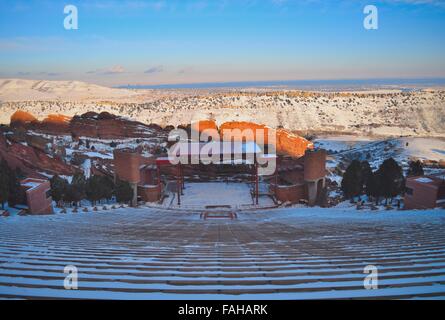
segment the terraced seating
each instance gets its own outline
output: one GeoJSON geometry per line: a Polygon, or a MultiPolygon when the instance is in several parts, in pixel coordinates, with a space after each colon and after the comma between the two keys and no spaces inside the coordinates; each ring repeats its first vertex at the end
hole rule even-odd
{"type": "Polygon", "coordinates": [[[0,298],[78,298],[153,299],[297,299],[322,298],[445,298],[445,252],[444,213],[440,211],[436,216],[415,214],[405,216],[399,212],[383,212],[378,219],[375,213],[352,213],[332,216],[314,215],[310,209],[291,209],[240,213],[236,220],[220,219],[201,220],[198,213],[166,211],[144,208],[134,209],[117,209],[111,212],[82,215],[58,215],[54,216],[5,218],[0,219],[0,298]],[[366,290],[363,285],[365,265],[376,265],[379,272],[379,290],[366,290]],[[78,290],[64,290],[64,268],[67,264],[77,266],[79,273],[78,290]]]}

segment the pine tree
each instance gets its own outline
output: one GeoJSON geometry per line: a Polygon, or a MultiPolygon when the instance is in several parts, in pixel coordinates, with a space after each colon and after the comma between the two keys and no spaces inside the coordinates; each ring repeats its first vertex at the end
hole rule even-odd
{"type": "Polygon", "coordinates": [[[101,199],[105,199],[107,200],[111,199],[114,193],[115,186],[113,180],[107,176],[100,176],[100,183],[101,187],[100,191],[101,199]]]}
{"type": "Polygon", "coordinates": [[[385,197],[385,199],[392,198],[402,193],[404,186],[404,181],[403,170],[399,165],[393,158],[389,158],[382,163],[377,172],[380,177],[380,185],[381,195],[385,197]]]}
{"type": "Polygon", "coordinates": [[[20,179],[23,178],[21,171],[18,169],[15,170],[9,169],[9,194],[8,201],[9,205],[13,206],[21,203],[25,203],[26,201],[26,194],[20,184],[20,179]]]}
{"type": "Polygon", "coordinates": [[[74,190],[73,185],[68,183],[65,187],[65,191],[64,191],[62,199],[65,204],[68,203],[70,208],[72,205],[72,203],[76,201],[75,198],[74,190]]]}
{"type": "Polygon", "coordinates": [[[371,173],[371,174],[368,179],[365,186],[366,193],[370,198],[374,198],[376,202],[377,205],[379,201],[379,197],[381,196],[381,192],[380,183],[381,185],[380,179],[380,175],[377,173],[371,173]]]}
{"type": "Polygon", "coordinates": [[[83,199],[86,197],[86,186],[87,182],[83,173],[77,172],[76,172],[73,177],[70,187],[71,197],[71,201],[78,203],[83,199]]]}
{"type": "Polygon", "coordinates": [[[407,176],[423,176],[424,174],[423,166],[421,161],[417,160],[418,161],[410,161],[409,164],[409,168],[407,174],[407,176]]]}
{"type": "Polygon", "coordinates": [[[368,161],[362,161],[361,164],[362,186],[365,187],[368,183],[368,181],[371,177],[373,173],[372,169],[368,161]]]}
{"type": "Polygon", "coordinates": [[[128,182],[119,180],[117,180],[116,185],[115,192],[117,201],[120,203],[127,203],[131,201],[133,197],[133,190],[128,182]]]}
{"type": "Polygon", "coordinates": [[[92,175],[87,181],[86,186],[86,196],[88,200],[93,204],[91,205],[95,205],[96,202],[101,199],[100,189],[101,187],[100,177],[96,175],[92,175]]]}
{"type": "Polygon", "coordinates": [[[69,184],[67,180],[62,178],[57,175],[54,175],[50,180],[51,189],[51,193],[52,199],[58,203],[59,203],[66,200],[66,196],[68,189],[69,184]]]}
{"type": "Polygon", "coordinates": [[[111,199],[113,195],[114,191],[114,184],[112,179],[106,176],[95,175],[90,177],[87,181],[86,188],[86,193],[87,199],[91,201],[93,205],[98,201],[104,199],[111,199]]]}
{"type": "Polygon", "coordinates": [[[341,184],[341,188],[346,198],[350,199],[361,194],[363,190],[363,184],[362,169],[360,161],[356,160],[353,160],[344,173],[343,178],[341,184]]]}

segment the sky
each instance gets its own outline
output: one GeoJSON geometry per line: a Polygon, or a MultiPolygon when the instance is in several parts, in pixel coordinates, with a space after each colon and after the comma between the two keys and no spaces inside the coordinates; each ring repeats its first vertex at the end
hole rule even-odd
{"type": "Polygon", "coordinates": [[[22,1],[0,0],[0,78],[13,78],[59,80],[77,80],[112,86],[213,82],[333,79],[411,78],[445,78],[445,0],[247,0],[94,0],[86,1],[30,0],[22,1]],[[378,30],[366,30],[363,25],[365,6],[372,4],[378,9],[378,30]],[[64,6],[74,4],[78,11],[78,30],[64,29],[64,6]]]}

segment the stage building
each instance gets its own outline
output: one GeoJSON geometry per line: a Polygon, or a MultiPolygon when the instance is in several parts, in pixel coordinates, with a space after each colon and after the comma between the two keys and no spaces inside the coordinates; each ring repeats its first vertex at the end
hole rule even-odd
{"type": "Polygon", "coordinates": [[[114,151],[114,163],[116,179],[127,181],[132,185],[134,192],[133,205],[137,205],[138,200],[148,202],[156,202],[162,200],[166,192],[176,192],[179,206],[184,187],[187,181],[203,182],[210,181],[235,181],[249,183],[252,187],[252,204],[258,204],[259,196],[271,196],[275,202],[288,202],[292,203],[305,202],[311,206],[316,205],[325,186],[326,164],[326,151],[307,149],[301,157],[274,154],[264,154],[260,147],[254,142],[235,143],[231,142],[212,142],[208,143],[188,142],[177,143],[177,151],[167,155],[146,157],[135,150],[127,149],[119,149],[114,151]],[[268,161],[274,161],[273,171],[263,169],[269,165],[268,161]],[[267,185],[268,192],[261,191],[260,185],[267,185]],[[208,158],[212,158],[212,164],[207,163],[208,158]],[[181,163],[177,163],[177,159],[181,159],[181,163]],[[202,159],[204,153],[206,160],[202,159]]]}

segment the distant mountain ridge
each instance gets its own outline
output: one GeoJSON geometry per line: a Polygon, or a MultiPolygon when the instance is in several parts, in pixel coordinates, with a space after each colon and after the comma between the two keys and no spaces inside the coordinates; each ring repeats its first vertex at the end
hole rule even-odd
{"type": "Polygon", "coordinates": [[[105,97],[116,98],[134,94],[134,91],[123,89],[115,89],[87,83],[79,81],[58,81],[36,80],[12,79],[0,79],[0,101],[21,101],[44,100],[75,100],[96,99],[105,97]]]}
{"type": "Polygon", "coordinates": [[[33,82],[29,80],[0,80],[0,123],[9,123],[10,116],[17,110],[29,112],[41,120],[51,114],[63,114],[71,117],[91,111],[98,112],[107,112],[148,124],[167,126],[187,125],[195,121],[207,119],[215,120],[218,125],[232,121],[244,121],[267,125],[273,128],[284,128],[301,134],[312,133],[340,133],[381,136],[408,136],[445,137],[445,90],[422,90],[414,92],[389,91],[357,92],[341,92],[333,93],[290,90],[256,89],[246,91],[240,90],[218,92],[202,90],[198,91],[168,90],[130,90],[109,88],[77,82],[33,82]],[[3,99],[6,95],[13,100],[3,99]]]}

